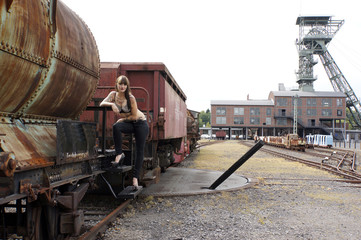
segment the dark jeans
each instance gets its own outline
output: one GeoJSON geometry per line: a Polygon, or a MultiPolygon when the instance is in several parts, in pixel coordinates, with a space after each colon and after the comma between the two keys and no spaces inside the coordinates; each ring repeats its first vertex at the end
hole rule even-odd
{"type": "Polygon", "coordinates": [[[122,154],[122,133],[134,133],[136,144],[136,155],[134,173],[134,178],[139,178],[140,171],[143,163],[144,157],[144,152],[145,142],[148,135],[148,130],[149,132],[147,121],[138,120],[140,121],[126,122],[118,122],[113,125],[113,136],[115,147],[116,155],[122,154]]]}

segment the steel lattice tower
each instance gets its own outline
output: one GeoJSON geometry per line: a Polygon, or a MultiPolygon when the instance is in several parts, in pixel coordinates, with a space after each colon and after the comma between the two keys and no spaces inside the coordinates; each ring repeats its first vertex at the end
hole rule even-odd
{"type": "Polygon", "coordinates": [[[300,91],[314,91],[313,86],[313,82],[318,78],[313,75],[313,66],[318,63],[313,58],[314,54],[319,55],[331,83],[335,91],[342,92],[347,96],[346,101],[346,106],[351,111],[347,113],[353,127],[361,127],[361,106],[359,100],[334,60],[327,49],[327,46],[343,24],[345,20],[332,20],[332,16],[301,16],[297,18],[296,25],[299,25],[299,37],[296,41],[296,43],[299,55],[299,69],[297,73],[297,81],[300,91]]]}

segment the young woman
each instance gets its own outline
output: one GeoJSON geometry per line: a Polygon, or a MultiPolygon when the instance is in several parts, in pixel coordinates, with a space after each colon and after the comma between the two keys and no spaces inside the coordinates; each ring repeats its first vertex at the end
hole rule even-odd
{"type": "Polygon", "coordinates": [[[149,131],[147,122],[144,114],[138,109],[135,97],[131,94],[129,81],[127,77],[121,74],[116,80],[115,87],[116,91],[112,91],[100,104],[100,106],[111,106],[113,111],[119,118],[113,126],[113,137],[115,146],[116,156],[115,161],[111,163],[116,167],[121,163],[125,157],[121,147],[122,145],[122,133],[134,133],[136,144],[136,155],[133,179],[133,186],[138,189],[138,181],[141,168],[143,163],[145,142],[149,131]]]}

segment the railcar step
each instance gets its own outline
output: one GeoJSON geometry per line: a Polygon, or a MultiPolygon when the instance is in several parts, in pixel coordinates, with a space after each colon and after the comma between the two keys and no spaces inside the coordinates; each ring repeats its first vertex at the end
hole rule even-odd
{"type": "Polygon", "coordinates": [[[105,169],[106,171],[118,173],[122,173],[127,172],[132,170],[134,168],[131,166],[125,165],[122,165],[118,166],[116,168],[114,167],[110,167],[105,169]]]}
{"type": "Polygon", "coordinates": [[[127,187],[117,195],[117,198],[120,199],[135,199],[138,194],[143,190],[143,187],[139,185],[137,189],[134,189],[134,186],[129,186],[127,187]]]}

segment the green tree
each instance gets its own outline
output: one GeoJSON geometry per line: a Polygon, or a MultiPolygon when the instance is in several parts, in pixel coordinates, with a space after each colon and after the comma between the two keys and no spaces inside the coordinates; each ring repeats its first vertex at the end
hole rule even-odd
{"type": "Polygon", "coordinates": [[[202,110],[199,115],[199,126],[202,127],[204,126],[202,125],[209,126],[210,126],[210,122],[211,114],[209,109],[205,110],[207,111],[202,110]]]}

